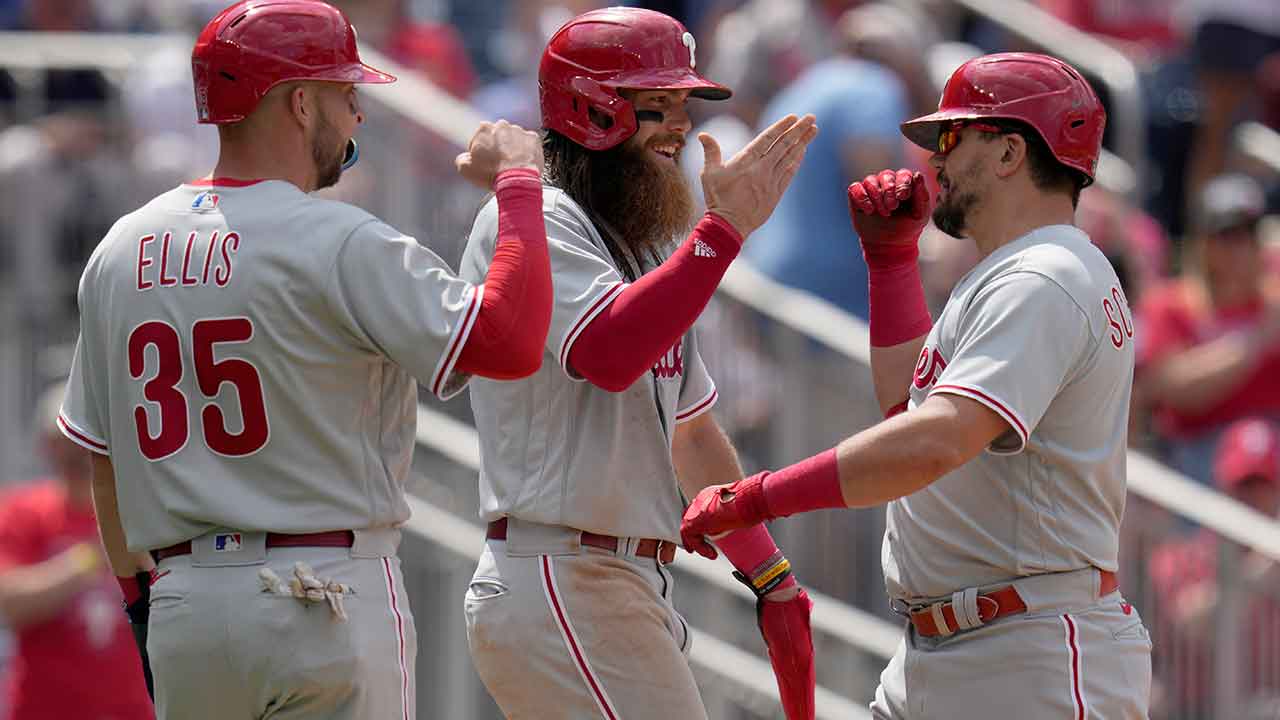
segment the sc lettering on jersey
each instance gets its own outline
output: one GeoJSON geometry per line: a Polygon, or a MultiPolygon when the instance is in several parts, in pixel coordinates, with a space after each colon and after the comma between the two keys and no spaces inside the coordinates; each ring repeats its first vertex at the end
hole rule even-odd
{"type": "Polygon", "coordinates": [[[1127,301],[1119,288],[1113,286],[1110,291],[1110,297],[1102,298],[1102,305],[1110,327],[1110,338],[1114,348],[1121,349],[1127,339],[1132,339],[1134,335],[1134,328],[1131,320],[1127,301]]]}
{"type": "Polygon", "coordinates": [[[220,236],[219,231],[213,231],[203,246],[203,263],[193,268],[192,263],[193,251],[195,252],[196,262],[200,264],[201,245],[199,233],[193,231],[188,234],[184,242],[174,243],[172,232],[165,231],[162,235],[150,234],[140,237],[138,241],[138,257],[136,269],[136,289],[141,292],[157,287],[184,287],[208,285],[211,279],[216,287],[226,287],[232,276],[232,258],[239,249],[241,238],[237,232],[232,231],[220,236]],[[157,260],[155,244],[159,243],[157,260]],[[179,259],[178,246],[183,248],[179,259]]]}

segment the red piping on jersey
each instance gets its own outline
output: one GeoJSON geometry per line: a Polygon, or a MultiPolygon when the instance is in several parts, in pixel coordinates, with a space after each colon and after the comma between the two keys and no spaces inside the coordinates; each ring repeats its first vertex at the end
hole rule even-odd
{"type": "Polygon", "coordinates": [[[1063,618],[1067,633],[1067,640],[1070,658],[1071,688],[1075,712],[1072,720],[1085,720],[1086,712],[1081,686],[1080,650],[1078,644],[1076,626],[1070,615],[1064,614],[1063,618]]]}
{"type": "Polygon", "coordinates": [[[542,569],[544,588],[562,634],[580,673],[589,686],[600,710],[610,720],[618,720],[617,714],[612,707],[612,703],[602,688],[598,679],[588,663],[562,605],[556,586],[550,556],[542,555],[540,558],[542,569]]]}
{"type": "Polygon", "coordinates": [[[186,184],[199,187],[248,187],[266,181],[266,178],[244,180],[242,179],[219,177],[203,178],[191,181],[186,184]]]}
{"type": "Polygon", "coordinates": [[[624,288],[606,308],[590,321],[569,350],[569,367],[596,386],[611,392],[625,391],[658,361],[692,326],[712,296],[729,266],[740,250],[743,238],[732,225],[709,211],[674,254],[659,267],[624,288]]]}
{"type": "Polygon", "coordinates": [[[994,410],[1010,423],[1012,427],[1019,435],[1024,445],[1028,439],[1028,434],[1025,427],[1016,415],[1002,403],[983,392],[973,388],[948,384],[935,386],[931,391],[931,395],[942,391],[946,391],[955,394],[969,395],[987,405],[994,410]]]}
{"type": "Polygon", "coordinates": [[[718,398],[718,391],[713,387],[711,392],[703,399],[691,407],[685,410],[677,412],[676,419],[677,423],[684,422],[689,420],[699,415],[714,404],[718,398]]]}
{"type": "Polygon", "coordinates": [[[575,322],[569,333],[565,337],[558,354],[560,364],[568,373],[569,369],[569,356],[572,351],[573,346],[584,327],[589,324],[628,284],[617,280],[608,286],[592,303],[589,307],[575,322]]]}
{"type": "Polygon", "coordinates": [[[501,172],[495,182],[498,211],[498,237],[495,252],[486,274],[483,295],[477,317],[455,366],[460,372],[502,380],[523,378],[536,372],[540,367],[551,319],[553,294],[545,226],[542,213],[542,185],[537,170],[520,168],[501,172]]]}
{"type": "Polygon", "coordinates": [[[450,342],[431,385],[431,393],[443,400],[442,391],[456,361],[456,357],[461,346],[465,345],[469,336],[469,332],[473,329],[478,307],[478,299],[482,298],[484,286],[480,285],[475,288],[471,295],[466,308],[450,342]]]}
{"type": "Polygon", "coordinates": [[[395,619],[398,644],[398,662],[402,678],[401,696],[403,720],[409,720],[410,716],[408,687],[409,683],[405,649],[404,619],[399,609],[394,577],[389,558],[382,557],[390,602],[390,608],[395,619]]]}
{"type": "Polygon", "coordinates": [[[109,448],[104,444],[89,437],[83,433],[77,430],[60,415],[55,419],[62,431],[74,440],[78,440],[80,444],[104,454],[108,452],[109,448]]]}

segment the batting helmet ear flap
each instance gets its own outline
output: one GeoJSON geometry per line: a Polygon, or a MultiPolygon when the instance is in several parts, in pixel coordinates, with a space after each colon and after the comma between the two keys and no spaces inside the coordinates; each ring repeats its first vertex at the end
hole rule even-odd
{"type": "Polygon", "coordinates": [[[565,121],[577,130],[583,146],[590,150],[603,150],[616,146],[632,136],[638,128],[633,105],[615,91],[588,77],[578,76],[570,79],[569,88],[573,95],[573,114],[565,121]]]}

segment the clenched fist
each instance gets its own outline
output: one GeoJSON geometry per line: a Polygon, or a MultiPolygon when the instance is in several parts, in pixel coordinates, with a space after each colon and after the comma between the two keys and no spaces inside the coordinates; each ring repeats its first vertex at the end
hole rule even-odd
{"type": "Polygon", "coordinates": [[[491,189],[497,175],[506,170],[521,168],[529,168],[541,172],[543,168],[543,155],[540,134],[502,120],[495,122],[482,122],[470,141],[466,152],[459,154],[454,161],[459,173],[470,182],[484,189],[491,189]]]}
{"type": "Polygon", "coordinates": [[[685,512],[681,528],[681,539],[686,549],[712,559],[717,556],[717,552],[707,539],[727,532],[752,526],[775,517],[770,512],[764,497],[763,481],[770,473],[763,472],[731,484],[708,486],[698,493],[685,512]]]}
{"type": "MultiPolygon", "coordinates": [[[[905,169],[895,170],[884,170],[853,183],[848,188],[848,200],[853,226],[861,242],[869,254],[878,250],[877,246],[907,245],[913,248],[930,215],[930,202],[929,193],[922,173],[905,169]]],[[[895,248],[882,248],[891,251],[895,248]]]]}
{"type": "Polygon", "coordinates": [[[799,119],[789,114],[762,132],[727,163],[722,164],[720,147],[712,136],[702,132],[698,137],[704,148],[705,165],[701,177],[707,210],[716,213],[733,226],[744,238],[768,219],[800,166],[807,146],[817,134],[816,120],[811,114],[799,119]]]}

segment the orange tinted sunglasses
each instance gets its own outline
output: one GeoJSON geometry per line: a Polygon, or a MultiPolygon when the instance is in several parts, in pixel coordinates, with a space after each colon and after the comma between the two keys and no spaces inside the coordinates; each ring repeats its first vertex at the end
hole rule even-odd
{"type": "Polygon", "coordinates": [[[960,140],[960,132],[966,127],[972,127],[983,132],[1002,133],[1006,131],[996,125],[980,122],[955,121],[939,132],[937,153],[941,155],[947,155],[957,146],[960,140]]]}

